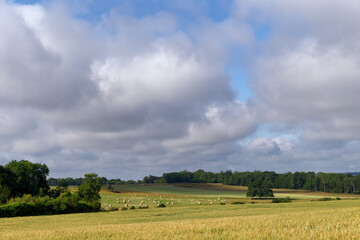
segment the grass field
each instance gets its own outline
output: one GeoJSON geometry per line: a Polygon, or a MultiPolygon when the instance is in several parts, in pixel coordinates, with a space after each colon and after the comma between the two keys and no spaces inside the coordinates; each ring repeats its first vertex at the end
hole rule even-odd
{"type": "Polygon", "coordinates": [[[344,200],[324,201],[316,201],[316,198],[327,196],[329,194],[313,193],[301,191],[278,190],[279,194],[297,196],[297,200],[290,203],[271,203],[264,201],[255,201],[255,204],[250,204],[250,199],[245,199],[244,190],[234,186],[211,185],[184,185],[120,186],[116,189],[121,193],[102,192],[102,204],[111,204],[120,207],[124,206],[123,199],[132,200],[127,204],[137,206],[134,210],[130,210],[81,214],[9,218],[0,218],[0,239],[360,239],[360,200],[353,198],[358,196],[333,194],[329,196],[336,198],[340,196],[344,200]],[[158,209],[153,201],[156,200],[166,203],[167,207],[158,209]],[[138,209],[140,201],[149,202],[149,209],[138,209]],[[241,200],[247,204],[234,205],[229,203],[241,200]],[[307,196],[313,196],[312,202],[307,196]],[[121,203],[116,204],[118,197],[121,203]],[[219,204],[226,201],[226,205],[219,204]],[[202,201],[201,206],[196,203],[202,201]],[[172,200],[176,204],[171,204],[172,200]]]}

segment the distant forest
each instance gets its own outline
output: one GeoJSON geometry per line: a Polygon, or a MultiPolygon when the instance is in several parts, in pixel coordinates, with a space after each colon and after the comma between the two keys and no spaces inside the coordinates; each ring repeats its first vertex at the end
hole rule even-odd
{"type": "MultiPolygon", "coordinates": [[[[160,177],[150,175],[145,177],[141,180],[136,181],[132,180],[124,181],[120,179],[106,179],[105,177],[101,178],[101,183],[104,185],[129,184],[141,184],[162,183],[166,183],[170,184],[175,183],[222,183],[228,185],[235,185],[248,186],[256,181],[262,181],[267,184],[270,188],[297,189],[335,193],[351,193],[360,194],[360,175],[357,173],[330,173],[298,172],[293,173],[289,172],[280,174],[270,171],[238,172],[226,171],[222,171],[218,173],[208,172],[203,170],[199,170],[194,172],[185,171],[165,173],[160,177]]],[[[83,178],[50,178],[47,183],[51,186],[58,186],[62,184],[75,185],[81,185],[83,178]]]]}

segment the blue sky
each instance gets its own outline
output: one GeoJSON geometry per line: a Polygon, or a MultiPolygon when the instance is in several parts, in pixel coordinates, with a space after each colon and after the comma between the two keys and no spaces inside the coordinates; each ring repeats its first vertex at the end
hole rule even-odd
{"type": "Polygon", "coordinates": [[[281,0],[231,0],[167,1],[163,0],[75,1],[46,0],[42,1],[0,1],[0,106],[0,165],[14,159],[25,159],[48,164],[53,177],[79,176],[88,172],[96,172],[109,178],[136,179],[148,174],[159,175],[164,172],[202,169],[211,171],[232,170],[244,171],[248,170],[350,172],[360,169],[360,116],[358,108],[360,85],[358,67],[360,63],[358,20],[360,4],[347,0],[341,2],[321,0],[315,2],[308,0],[292,2],[281,0]]]}

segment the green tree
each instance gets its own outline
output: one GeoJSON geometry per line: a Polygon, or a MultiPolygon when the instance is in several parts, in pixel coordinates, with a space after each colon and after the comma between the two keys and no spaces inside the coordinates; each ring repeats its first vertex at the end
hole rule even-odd
{"type": "Polygon", "coordinates": [[[258,179],[254,182],[249,183],[248,189],[247,192],[247,197],[252,197],[250,198],[257,197],[261,198],[264,197],[274,197],[272,189],[269,186],[269,184],[261,179],[258,179]]]}
{"type": "Polygon", "coordinates": [[[251,198],[256,196],[256,193],[255,188],[253,183],[249,183],[248,188],[246,195],[247,197],[251,197],[251,198]]]}
{"type": "Polygon", "coordinates": [[[99,194],[102,185],[101,184],[101,179],[97,174],[93,173],[88,173],[90,174],[85,174],[85,178],[83,179],[83,183],[79,186],[79,190],[78,194],[81,199],[87,202],[90,202],[97,201],[101,198],[99,194]]]}
{"type": "Polygon", "coordinates": [[[258,196],[261,197],[274,197],[274,195],[272,189],[270,188],[268,183],[266,182],[264,183],[263,183],[261,187],[262,187],[262,196],[258,196]]]}
{"type": "Polygon", "coordinates": [[[12,197],[15,197],[16,195],[15,182],[16,184],[16,175],[10,170],[0,165],[0,204],[2,203],[6,203],[6,201],[12,197]]]}
{"type": "Polygon", "coordinates": [[[29,162],[31,161],[23,160],[19,161],[13,160],[5,166],[5,170],[3,173],[7,170],[8,177],[12,178],[14,179],[10,186],[7,185],[10,189],[12,197],[21,196],[25,194],[30,194],[34,196],[38,195],[41,188],[43,192],[47,193],[49,189],[48,183],[46,177],[49,173],[49,168],[45,164],[35,163],[29,162]]]}

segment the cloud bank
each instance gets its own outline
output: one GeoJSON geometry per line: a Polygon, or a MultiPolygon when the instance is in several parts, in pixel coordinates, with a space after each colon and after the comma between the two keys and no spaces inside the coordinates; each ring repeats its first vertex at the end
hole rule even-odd
{"type": "Polygon", "coordinates": [[[193,13],[198,21],[185,25],[172,10],[157,11],[140,17],[114,10],[104,13],[96,22],[78,17],[75,10],[63,3],[56,2],[28,5],[0,1],[0,155],[0,164],[5,164],[12,159],[27,159],[48,164],[54,177],[77,176],[93,171],[110,178],[139,178],[148,174],[154,175],[169,171],[204,169],[214,171],[227,170],[324,171],[357,171],[359,166],[360,111],[357,105],[360,101],[359,41],[360,33],[356,26],[360,5],[356,2],[300,1],[293,7],[286,1],[234,1],[227,17],[221,20],[213,20],[201,11],[193,13]],[[226,70],[230,64],[240,66],[249,73],[252,97],[245,101],[240,101],[231,85],[232,77],[226,70]],[[259,39],[257,32],[262,26],[269,26],[271,33],[267,39],[259,39]]]}

